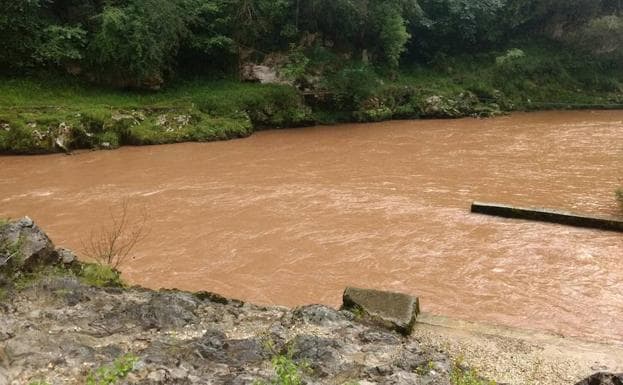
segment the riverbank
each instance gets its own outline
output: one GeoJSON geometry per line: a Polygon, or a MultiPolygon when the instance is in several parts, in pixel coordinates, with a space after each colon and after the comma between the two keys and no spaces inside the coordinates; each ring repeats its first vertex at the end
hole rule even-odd
{"type": "Polygon", "coordinates": [[[106,377],[111,383],[144,384],[193,384],[197,383],[276,384],[386,384],[489,385],[485,377],[509,384],[572,384],[596,371],[623,370],[623,348],[571,340],[544,334],[456,321],[430,315],[422,315],[409,337],[371,324],[355,309],[337,311],[326,306],[314,305],[295,308],[257,306],[206,292],[193,293],[170,290],[156,291],[122,285],[114,274],[98,281],[84,271],[91,265],[81,264],[68,250],[58,249],[28,218],[13,223],[10,231],[4,223],[0,232],[2,263],[0,267],[2,291],[0,302],[0,384],[80,384],[106,377]],[[18,260],[5,260],[8,253],[18,260]],[[17,243],[10,242],[16,230],[17,243]]]}
{"type": "Polygon", "coordinates": [[[443,350],[453,357],[462,357],[465,364],[484,376],[495,380],[498,384],[529,385],[558,385],[573,384],[597,372],[623,372],[623,345],[619,344],[597,343],[531,330],[511,328],[455,319],[429,314],[421,314],[418,318],[418,325],[414,330],[413,337],[428,348],[443,350]]]}
{"type": "Polygon", "coordinates": [[[27,154],[66,152],[78,149],[111,149],[126,145],[144,145],[198,141],[213,141],[245,137],[260,129],[294,127],[349,122],[368,122],[395,119],[413,119],[487,117],[511,112],[556,109],[606,109],[623,108],[623,90],[618,68],[608,68],[596,73],[592,67],[557,47],[536,46],[526,47],[519,56],[513,51],[484,53],[478,56],[450,57],[436,65],[407,67],[390,76],[377,74],[372,68],[360,67],[344,72],[343,77],[329,77],[317,80],[315,84],[303,92],[291,85],[277,84],[243,83],[233,80],[212,80],[208,79],[180,80],[157,92],[121,90],[92,85],[66,75],[52,80],[48,75],[41,77],[0,79],[0,153],[27,154]]]}

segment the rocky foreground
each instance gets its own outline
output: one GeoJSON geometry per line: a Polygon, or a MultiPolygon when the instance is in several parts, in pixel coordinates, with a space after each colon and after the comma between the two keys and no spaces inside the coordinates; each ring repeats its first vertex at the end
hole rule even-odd
{"type": "Polygon", "coordinates": [[[132,384],[251,384],[259,380],[270,382],[276,376],[270,359],[279,355],[291,355],[293,362],[300,364],[302,376],[310,383],[342,384],[351,382],[393,384],[449,384],[450,359],[441,352],[424,350],[418,343],[394,333],[354,322],[353,313],[341,312],[321,306],[303,307],[295,310],[261,307],[211,296],[204,297],[180,292],[155,292],[138,289],[101,289],[85,286],[70,278],[47,279],[17,295],[1,305],[0,338],[4,346],[1,352],[3,367],[0,383],[23,384],[42,379],[51,384],[82,384],[92,369],[111,363],[118,357],[131,353],[139,358],[124,383],[132,384]]]}
{"type": "MultiPolygon", "coordinates": [[[[98,287],[88,283],[80,273],[83,267],[65,250],[56,249],[45,235],[29,219],[21,219],[0,229],[0,371],[0,384],[301,384],[431,384],[477,385],[490,383],[449,356],[444,349],[405,335],[413,325],[377,324],[362,306],[340,311],[318,305],[305,306],[295,309],[256,306],[209,293],[193,293],[120,287],[113,282],[98,287]],[[19,245],[20,261],[15,263],[17,249],[19,245]]],[[[623,376],[599,375],[582,384],[622,384],[623,376]]]]}

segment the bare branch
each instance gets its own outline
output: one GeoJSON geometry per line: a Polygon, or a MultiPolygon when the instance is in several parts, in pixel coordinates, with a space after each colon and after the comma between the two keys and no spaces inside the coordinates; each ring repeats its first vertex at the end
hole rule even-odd
{"type": "Polygon", "coordinates": [[[147,225],[148,219],[147,211],[143,208],[135,221],[130,219],[130,205],[128,199],[124,199],[119,210],[115,212],[112,208],[109,210],[110,222],[109,226],[103,226],[97,231],[92,231],[88,239],[83,242],[83,252],[89,258],[113,268],[117,269],[126,262],[136,245],[145,239],[148,233],[147,225]]]}

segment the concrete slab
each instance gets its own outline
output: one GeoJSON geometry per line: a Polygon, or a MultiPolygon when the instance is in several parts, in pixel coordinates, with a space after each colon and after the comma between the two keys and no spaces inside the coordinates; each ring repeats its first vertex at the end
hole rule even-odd
{"type": "Polygon", "coordinates": [[[347,287],[344,292],[342,309],[350,310],[359,315],[366,320],[390,329],[395,330],[404,335],[409,335],[412,331],[416,321],[417,316],[420,311],[418,298],[407,294],[351,287],[347,287]]]}
{"type": "Polygon", "coordinates": [[[589,215],[573,213],[565,211],[542,208],[530,208],[492,203],[474,202],[471,207],[471,212],[488,215],[545,222],[561,224],[570,226],[599,229],[609,231],[623,232],[623,218],[589,215]]]}

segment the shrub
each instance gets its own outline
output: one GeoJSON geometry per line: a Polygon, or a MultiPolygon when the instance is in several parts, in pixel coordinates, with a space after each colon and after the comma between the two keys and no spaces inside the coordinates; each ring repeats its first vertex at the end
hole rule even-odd
{"type": "Polygon", "coordinates": [[[20,154],[29,154],[49,151],[52,146],[50,142],[44,138],[40,139],[35,135],[33,131],[26,128],[19,122],[15,122],[9,127],[8,131],[0,129],[0,152],[4,152],[20,154]]]}
{"type": "Polygon", "coordinates": [[[108,226],[103,226],[97,231],[91,232],[90,237],[85,241],[83,241],[83,248],[84,252],[87,257],[113,269],[117,269],[125,262],[136,245],[145,238],[147,231],[147,215],[144,211],[137,220],[132,220],[129,216],[129,202],[125,199],[121,204],[119,212],[110,211],[110,222],[108,226]]]}
{"type": "MultiPolygon", "coordinates": [[[[290,353],[286,354],[282,354],[274,356],[271,361],[272,366],[276,374],[276,378],[271,381],[270,385],[299,385],[303,384],[301,373],[303,371],[308,370],[308,365],[304,363],[300,364],[296,363],[292,358],[290,353]]],[[[254,385],[268,385],[263,381],[256,381],[254,385]]]]}
{"type": "Polygon", "coordinates": [[[81,268],[79,275],[80,280],[86,285],[100,287],[120,287],[124,286],[124,282],[120,279],[120,273],[109,266],[98,264],[84,264],[81,268]]]}
{"type": "MultiPolygon", "coordinates": [[[[7,240],[0,240],[0,268],[7,272],[11,275],[15,274],[23,264],[23,256],[22,249],[23,239],[19,238],[16,242],[11,242],[7,240]]],[[[5,222],[0,222],[0,228],[6,226],[5,222]]]]}
{"type": "Polygon", "coordinates": [[[324,85],[332,96],[331,98],[334,104],[335,109],[346,111],[354,111],[358,110],[362,102],[371,97],[379,85],[379,81],[375,73],[369,66],[363,65],[353,65],[345,68],[332,75],[328,75],[324,85]]]}
{"type": "Polygon", "coordinates": [[[526,56],[524,51],[520,49],[516,48],[515,48],[508,50],[504,55],[496,57],[496,64],[500,66],[510,63],[520,58],[522,58],[526,56]]]}

